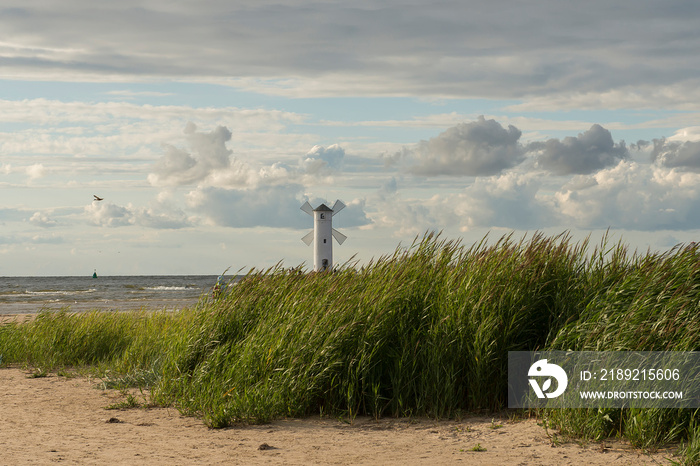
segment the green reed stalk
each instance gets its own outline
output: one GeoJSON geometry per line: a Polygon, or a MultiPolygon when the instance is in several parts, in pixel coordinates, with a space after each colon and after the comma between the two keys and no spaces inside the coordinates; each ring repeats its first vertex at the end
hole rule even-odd
{"type": "MultiPolygon", "coordinates": [[[[607,236],[591,251],[588,240],[573,244],[568,234],[547,237],[539,233],[516,241],[510,234],[491,243],[487,238],[469,247],[429,232],[409,245],[358,268],[349,262],[332,273],[308,273],[301,268],[285,269],[281,264],[262,271],[252,270],[219,298],[203,297],[197,307],[173,313],[42,313],[33,322],[0,325],[0,353],[3,363],[22,363],[51,368],[69,365],[93,365],[121,384],[148,384],[154,401],[203,417],[208,426],[220,427],[239,422],[260,422],[279,417],[318,414],[389,416],[424,415],[445,418],[480,409],[499,410],[507,403],[507,352],[553,349],[580,350],[657,350],[690,351],[700,348],[700,255],[696,246],[680,247],[664,254],[629,254],[624,243],[609,244],[607,236]]],[[[645,448],[671,441],[683,441],[687,458],[700,457],[696,413],[680,410],[562,410],[544,413],[552,423],[570,433],[592,439],[623,434],[635,444],[645,448]]]]}

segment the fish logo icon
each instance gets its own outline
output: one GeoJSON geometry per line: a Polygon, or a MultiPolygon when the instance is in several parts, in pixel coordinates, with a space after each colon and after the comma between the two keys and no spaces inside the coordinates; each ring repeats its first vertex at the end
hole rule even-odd
{"type": "Polygon", "coordinates": [[[568,377],[565,371],[558,365],[547,362],[547,359],[541,359],[532,364],[528,372],[528,377],[548,377],[544,381],[541,388],[536,379],[530,378],[529,382],[538,398],[555,398],[564,393],[568,384],[568,377]],[[557,389],[551,392],[547,392],[552,386],[552,377],[557,381],[557,389]]]}

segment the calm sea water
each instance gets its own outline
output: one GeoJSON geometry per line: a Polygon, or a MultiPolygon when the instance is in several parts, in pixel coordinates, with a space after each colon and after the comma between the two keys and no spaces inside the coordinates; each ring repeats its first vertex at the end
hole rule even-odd
{"type": "Polygon", "coordinates": [[[64,308],[74,311],[83,311],[93,309],[106,309],[121,310],[145,308],[150,309],[178,309],[196,304],[202,295],[209,294],[217,280],[217,276],[196,276],[122,276],[93,278],[89,276],[71,277],[0,277],[0,314],[34,313],[44,309],[54,310],[64,308]]]}

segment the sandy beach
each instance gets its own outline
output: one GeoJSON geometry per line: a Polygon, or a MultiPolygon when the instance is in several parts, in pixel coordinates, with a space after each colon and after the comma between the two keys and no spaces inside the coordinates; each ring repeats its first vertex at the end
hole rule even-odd
{"type": "MultiPolygon", "coordinates": [[[[507,415],[471,417],[456,421],[437,421],[425,418],[376,420],[369,418],[357,418],[352,421],[332,418],[314,418],[279,420],[269,424],[216,430],[207,428],[200,419],[182,416],[176,409],[168,408],[105,409],[126,400],[124,394],[115,390],[101,390],[98,380],[81,376],[69,378],[51,374],[45,377],[31,378],[31,372],[17,368],[2,368],[0,374],[0,464],[129,464],[467,464],[562,465],[590,464],[595,465],[669,464],[673,450],[646,454],[618,441],[582,445],[564,441],[552,431],[547,432],[533,419],[512,420],[507,415]]],[[[141,403],[146,400],[137,390],[134,395],[141,403]]]]}

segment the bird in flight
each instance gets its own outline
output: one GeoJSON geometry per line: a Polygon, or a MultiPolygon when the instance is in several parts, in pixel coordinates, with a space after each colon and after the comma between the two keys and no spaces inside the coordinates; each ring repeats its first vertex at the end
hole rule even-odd
{"type": "Polygon", "coordinates": [[[104,199],[99,197],[96,195],[92,195],[94,196],[94,200],[97,201],[101,201],[104,199]]]}

